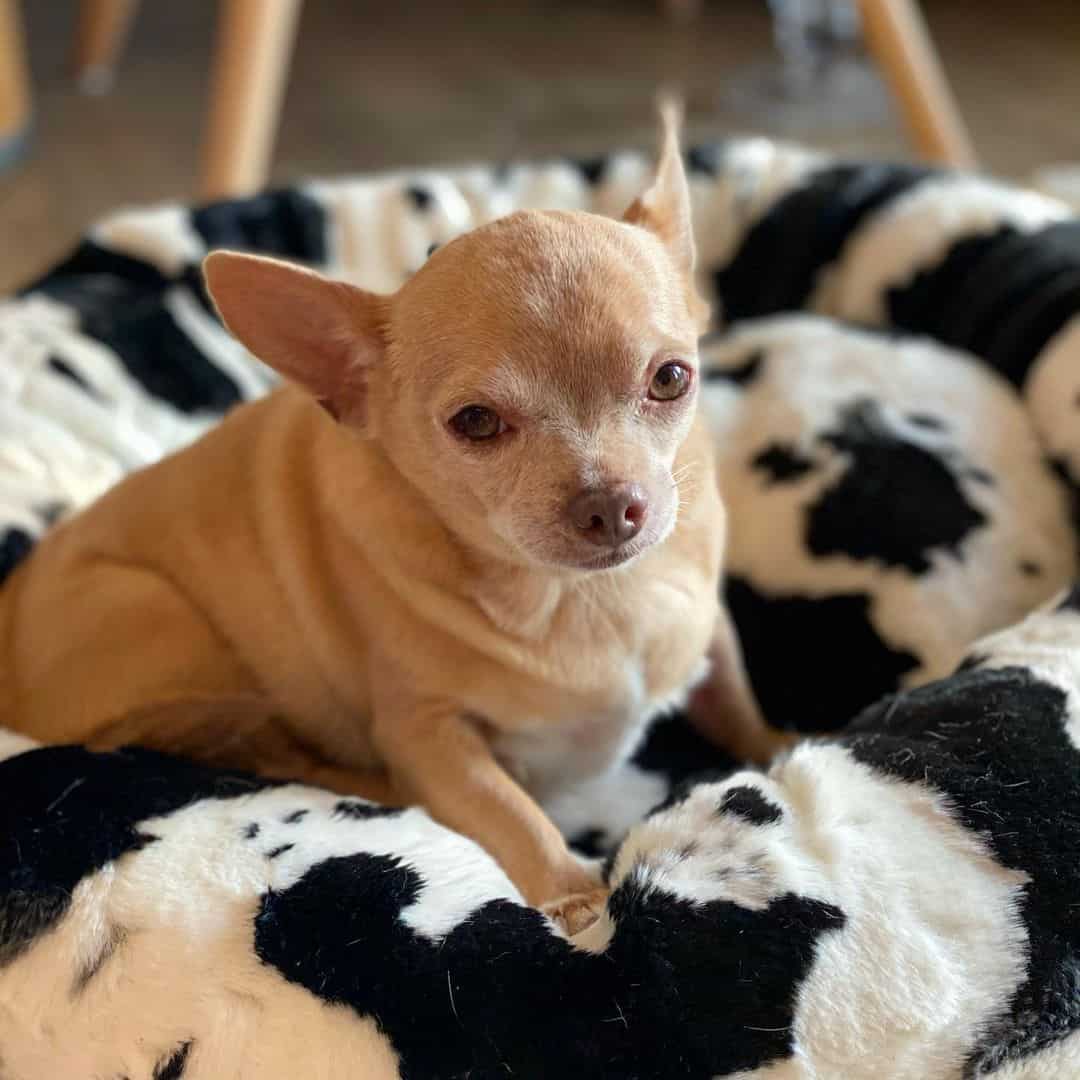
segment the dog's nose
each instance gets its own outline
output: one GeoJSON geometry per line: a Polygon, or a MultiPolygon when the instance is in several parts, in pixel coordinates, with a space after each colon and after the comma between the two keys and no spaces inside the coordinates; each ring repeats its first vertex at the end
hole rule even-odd
{"type": "Polygon", "coordinates": [[[575,526],[582,531],[587,539],[599,546],[617,547],[630,539],[640,531],[648,513],[648,499],[641,486],[631,483],[622,483],[606,488],[585,489],[572,499],[569,506],[569,515],[575,526]]]}

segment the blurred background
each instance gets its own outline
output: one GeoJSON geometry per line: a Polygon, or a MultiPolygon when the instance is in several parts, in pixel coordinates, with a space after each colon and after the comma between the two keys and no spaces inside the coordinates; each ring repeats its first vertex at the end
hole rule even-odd
{"type": "MultiPolygon", "coordinates": [[[[394,3],[351,0],[151,0],[123,4],[129,21],[111,76],[99,64],[87,63],[87,5],[71,0],[0,0],[8,9],[8,29],[0,25],[0,58],[17,69],[22,56],[30,127],[0,152],[0,290],[11,290],[62,255],[89,223],[119,205],[229,193],[206,181],[207,115],[216,94],[221,139],[221,96],[237,93],[228,73],[257,62],[264,95],[279,81],[284,98],[267,111],[276,134],[267,172],[270,184],[306,177],[393,168],[562,155],[587,156],[620,147],[650,147],[654,136],[653,97],[660,84],[680,89],[686,98],[688,142],[716,140],[735,133],[764,132],[862,156],[911,157],[916,151],[879,57],[865,55],[854,5],[845,0],[712,0],[666,3],[649,0],[398,0],[394,3]],[[289,25],[253,59],[249,38],[264,6],[289,25]],[[232,2],[231,52],[224,56],[223,29],[232,2]],[[73,75],[73,52],[82,40],[82,81],[73,75]]],[[[1080,159],[1080,1],[1060,0],[930,0],[922,5],[931,40],[979,166],[1012,179],[1068,185],[1073,173],[1045,170],[1080,159]]]]}

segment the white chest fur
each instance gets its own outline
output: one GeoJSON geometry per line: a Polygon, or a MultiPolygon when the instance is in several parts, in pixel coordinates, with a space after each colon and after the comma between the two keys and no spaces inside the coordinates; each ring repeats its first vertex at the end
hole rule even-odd
{"type": "Polygon", "coordinates": [[[546,720],[523,724],[516,730],[499,734],[493,743],[496,755],[530,792],[542,801],[584,780],[601,775],[623,763],[634,753],[653,719],[684,704],[690,692],[708,674],[708,661],[701,655],[690,674],[674,693],[659,697],[649,694],[643,663],[630,661],[623,665],[623,676],[614,688],[610,706],[601,710],[570,715],[556,724],[546,720]]]}

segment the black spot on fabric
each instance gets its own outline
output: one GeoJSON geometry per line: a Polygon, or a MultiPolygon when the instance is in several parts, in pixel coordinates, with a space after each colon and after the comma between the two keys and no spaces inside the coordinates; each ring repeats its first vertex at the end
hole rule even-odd
{"type": "MultiPolygon", "coordinates": [[[[906,284],[889,289],[887,295],[890,323],[911,332],[929,335],[947,345],[964,349],[964,336],[955,324],[959,313],[954,310],[959,295],[958,289],[969,280],[977,267],[994,249],[1014,243],[1019,234],[1013,226],[1003,226],[987,232],[965,236],[952,244],[941,261],[935,266],[918,271],[906,284]]],[[[974,297],[968,296],[963,303],[969,305],[976,302],[974,297]]]]}
{"type": "Polygon", "coordinates": [[[192,1039],[182,1044],[166,1058],[161,1061],[154,1069],[153,1080],[181,1080],[185,1072],[188,1058],[193,1044],[192,1039]]]}
{"type": "Polygon", "coordinates": [[[1080,860],[1080,756],[1067,735],[1068,702],[1064,690],[1041,681],[1027,669],[1012,667],[969,670],[872,706],[853,723],[846,741],[855,758],[891,776],[944,792],[956,820],[985,841],[1000,864],[1027,874],[1031,882],[1021,890],[1019,915],[1028,933],[1030,954],[1025,977],[1006,1015],[993,1023],[968,1061],[967,1076],[985,1076],[1006,1062],[1029,1055],[1080,1029],[1080,860]]]}
{"type": "Polygon", "coordinates": [[[691,147],[685,154],[688,172],[702,174],[715,179],[722,171],[726,154],[725,145],[721,142],[691,147]]]}
{"type": "Polygon", "coordinates": [[[233,379],[203,354],[176,322],[166,305],[167,293],[174,284],[150,264],[108,250],[85,240],[77,250],[31,289],[71,308],[77,313],[81,331],[113,350],[129,374],[150,394],[187,413],[206,411],[222,413],[240,401],[241,393],[233,379]]]}
{"type": "Polygon", "coordinates": [[[574,159],[572,163],[581,173],[588,184],[594,188],[602,182],[608,166],[609,160],[607,156],[598,156],[593,158],[581,159],[574,159]]]}
{"type": "Polygon", "coordinates": [[[388,807],[372,803],[366,803],[354,800],[340,800],[333,808],[333,815],[359,820],[363,820],[380,817],[393,816],[402,813],[402,808],[388,807]]]}
{"type": "Polygon", "coordinates": [[[73,383],[86,393],[97,400],[101,400],[101,395],[80,373],[73,368],[61,357],[53,355],[49,357],[47,363],[50,370],[73,383]]]}
{"type": "Polygon", "coordinates": [[[41,278],[21,291],[22,296],[32,292],[41,292],[66,303],[68,291],[80,285],[88,292],[95,295],[100,305],[112,298],[121,300],[133,290],[162,290],[169,284],[169,279],[152,264],[97,244],[89,240],[83,240],[68,257],[54,266],[41,278]]]}
{"type": "Polygon", "coordinates": [[[718,809],[719,813],[733,815],[744,819],[753,825],[767,825],[780,821],[783,815],[781,809],[767,798],[756,788],[746,785],[741,785],[732,788],[725,792],[718,809]]]}
{"type": "Polygon", "coordinates": [[[327,215],[321,203],[297,189],[283,189],[241,199],[214,202],[191,211],[191,224],[209,249],[223,247],[246,250],[296,260],[315,265],[326,265],[329,257],[327,242],[327,215]]]}
{"type": "Polygon", "coordinates": [[[1031,577],[1038,577],[1042,575],[1042,567],[1038,563],[1031,560],[1021,560],[1018,564],[1018,569],[1024,576],[1031,577]]]}
{"type": "Polygon", "coordinates": [[[909,422],[917,426],[930,430],[936,430],[941,431],[947,429],[948,426],[944,420],[936,416],[924,413],[909,413],[906,418],[909,422]]]}
{"type": "Polygon", "coordinates": [[[70,994],[73,998],[79,996],[102,969],[126,939],[127,933],[121,926],[111,926],[101,950],[76,972],[72,985],[70,994]]]}
{"type": "Polygon", "coordinates": [[[288,843],[277,846],[266,853],[266,858],[271,860],[275,859],[291,850],[296,846],[292,843],[288,843]]]}
{"type": "Polygon", "coordinates": [[[599,858],[605,856],[612,850],[613,842],[604,829],[590,828],[579,833],[570,838],[568,842],[570,847],[584,856],[591,858],[599,858]]]}
{"type": "Polygon", "coordinates": [[[1053,337],[1080,309],[1080,221],[1072,219],[1024,232],[1009,224],[955,241],[940,262],[915,274],[909,282],[888,291],[889,318],[898,326],[933,337],[982,358],[1017,386],[1022,385],[1032,364],[1053,337]]]}
{"type": "Polygon", "coordinates": [[[804,307],[822,270],[838,258],[849,238],[868,218],[935,173],[925,167],[878,163],[856,163],[830,166],[813,171],[785,194],[747,231],[732,260],[714,272],[714,284],[723,307],[725,321],[729,323],[804,307]]]}
{"type": "Polygon", "coordinates": [[[707,382],[725,381],[744,389],[751,384],[760,376],[765,359],[765,350],[754,350],[741,363],[732,366],[710,367],[704,370],[704,377],[707,382]]]}
{"type": "Polygon", "coordinates": [[[185,413],[209,412],[223,413],[241,401],[241,393],[235,381],[200,351],[180,328],[159,297],[156,301],[129,309],[109,326],[83,324],[83,329],[116,351],[128,372],[150,393],[185,413]]]}
{"type": "Polygon", "coordinates": [[[806,511],[806,545],[815,556],[845,555],[855,560],[870,560],[920,574],[930,569],[930,553],[941,550],[961,559],[961,544],[972,531],[986,524],[986,517],[969,502],[952,471],[941,458],[920,445],[907,441],[887,424],[879,405],[871,399],[859,399],[842,411],[836,427],[819,435],[819,440],[850,458],[849,466],[835,483],[825,489],[806,511]]]}
{"type": "Polygon", "coordinates": [[[1056,607],[1056,611],[1069,611],[1080,613],[1080,583],[1076,583],[1070,587],[1056,607]]]}
{"type": "Polygon", "coordinates": [[[16,527],[8,527],[0,537],[0,586],[15,568],[31,551],[35,542],[34,538],[26,531],[16,527]]]}
{"type": "Polygon", "coordinates": [[[308,815],[309,810],[305,808],[301,808],[294,811],[285,816],[282,820],[282,824],[296,824],[302,821],[308,815]]]}
{"type": "MultiPolygon", "coordinates": [[[[746,768],[745,764],[701,735],[691,724],[684,714],[676,712],[665,715],[654,721],[632,759],[631,764],[646,773],[663,778],[668,788],[662,799],[643,816],[650,816],[670,808],[685,800],[696,785],[723,781],[732,773],[746,768]]],[[[608,853],[605,878],[609,876],[621,837],[605,837],[609,845],[601,854],[608,853]]]]}
{"type": "Polygon", "coordinates": [[[394,1046],[403,1078],[467,1076],[489,1080],[510,1075],[538,1080],[548,1077],[647,1078],[654,1080],[721,1075],[756,1068],[791,1055],[794,1005],[821,935],[844,925],[838,909],[804,897],[782,896],[758,913],[722,901],[698,905],[645,888],[635,880],[616,889],[609,906],[616,924],[610,945],[600,956],[578,951],[550,932],[538,912],[503,900],[492,901],[437,942],[419,935],[398,917],[427,887],[413,868],[386,855],[359,854],[318,863],[288,890],[266,894],[255,920],[255,951],[262,961],[325,1001],[373,1018],[394,1046]],[[558,1038],[537,1017],[558,1017],[558,1038]]]}
{"type": "Polygon", "coordinates": [[[698,733],[681,714],[669,714],[654,722],[631,760],[633,764],[644,771],[662,775],[672,787],[691,777],[699,777],[706,771],[722,777],[744,766],[732,756],[698,733]]]}
{"type": "Polygon", "coordinates": [[[988,662],[989,658],[985,653],[974,652],[968,655],[961,661],[956,670],[958,673],[973,670],[982,666],[988,662]]]}
{"type": "Polygon", "coordinates": [[[740,763],[728,768],[703,768],[683,778],[672,786],[666,798],[649,812],[645,817],[650,817],[661,814],[678,806],[688,800],[700,786],[718,784],[728,779],[733,771],[747,771],[748,766],[740,763]]]}
{"type": "Polygon", "coordinates": [[[416,211],[425,211],[431,207],[434,201],[433,195],[428,189],[415,185],[409,185],[404,189],[404,194],[416,211]]]}
{"type": "Polygon", "coordinates": [[[11,962],[63,916],[79,881],[125,854],[139,850],[155,838],[136,829],[139,821],[173,812],[200,799],[240,797],[267,788],[275,783],[239,773],[217,771],[162,754],[136,749],[96,754],[77,747],[48,747],[29,751],[0,762],[0,869],[0,966],[11,962]]]}
{"type": "Polygon", "coordinates": [[[773,443],[754,455],[750,462],[750,467],[764,474],[768,485],[796,482],[816,467],[816,463],[811,459],[801,454],[790,444],[780,443],[773,443]]]}
{"type": "Polygon", "coordinates": [[[257,822],[252,822],[245,826],[242,834],[244,839],[254,839],[260,834],[260,824],[257,822]]]}
{"type": "Polygon", "coordinates": [[[819,597],[765,593],[736,575],[726,582],[726,600],[740,636],[752,688],[769,722],[777,728],[812,732],[838,731],[862,708],[898,687],[902,677],[919,666],[919,659],[910,652],[890,647],[878,635],[870,620],[871,596],[860,592],[819,597]]]}

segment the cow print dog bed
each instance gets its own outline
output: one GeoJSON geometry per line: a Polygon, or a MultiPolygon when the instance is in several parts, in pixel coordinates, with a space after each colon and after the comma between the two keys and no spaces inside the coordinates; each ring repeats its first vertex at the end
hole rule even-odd
{"type": "MultiPolygon", "coordinates": [[[[0,1076],[5,1080],[277,1080],[368,1077],[856,1078],[1080,1078],[1080,625],[1075,506],[1080,467],[1080,228],[1062,204],[981,178],[898,165],[838,163],[803,150],[752,138],[689,152],[703,288],[716,299],[717,331],[702,342],[705,393],[732,530],[726,587],[756,691],[774,724],[822,735],[763,773],[745,771],[694,739],[677,717],[659,719],[633,758],[597,780],[554,795],[547,808],[582,851],[606,858],[612,895],[602,920],[572,942],[530,907],[482,850],[425,817],[136,750],[102,755],[0,735],[0,1076]]],[[[198,276],[199,259],[214,246],[240,247],[305,261],[373,289],[395,288],[440,242],[521,205],[621,211],[646,180],[648,160],[626,153],[592,161],[316,182],[238,202],[122,211],[98,225],[65,262],[0,307],[0,578],[29,553],[41,531],[87,504],[123,475],[191,441],[236,403],[266,392],[273,378],[217,324],[198,276]]]]}

